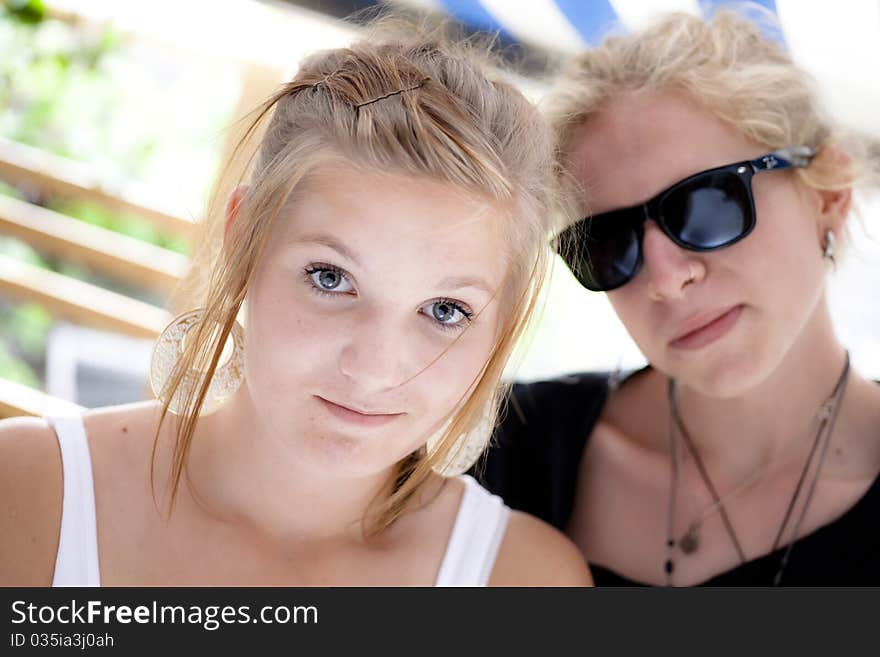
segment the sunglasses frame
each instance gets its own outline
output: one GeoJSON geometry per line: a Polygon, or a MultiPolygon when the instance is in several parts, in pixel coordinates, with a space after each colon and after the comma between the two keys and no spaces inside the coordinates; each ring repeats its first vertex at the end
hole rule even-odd
{"type": "MultiPolygon", "coordinates": [[[[748,236],[756,226],[756,213],[751,182],[754,175],[762,172],[807,167],[816,153],[812,147],[801,145],[776,150],[751,160],[746,160],[705,170],[691,175],[679,181],[642,203],[586,217],[568,227],[557,236],[557,245],[565,245],[583,225],[607,214],[640,212],[640,216],[630,222],[629,227],[633,228],[636,235],[638,252],[636,262],[631,273],[618,284],[606,287],[596,287],[583,282],[574,267],[569,265],[581,284],[593,291],[610,291],[623,286],[634,278],[641,268],[643,259],[642,254],[643,249],[644,223],[650,219],[655,221],[664,234],[679,247],[690,251],[707,252],[721,249],[732,245],[748,236]],[[734,238],[723,243],[708,247],[701,247],[684,242],[675,235],[663,219],[659,209],[665,199],[680,188],[704,177],[713,176],[724,173],[735,174],[743,183],[749,203],[746,228],[734,238]]],[[[560,252],[563,259],[568,265],[568,258],[560,252]]]]}

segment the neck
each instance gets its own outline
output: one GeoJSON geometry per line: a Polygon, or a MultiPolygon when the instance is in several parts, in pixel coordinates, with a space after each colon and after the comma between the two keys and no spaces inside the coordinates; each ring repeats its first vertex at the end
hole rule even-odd
{"type": "Polygon", "coordinates": [[[188,467],[195,497],[206,511],[222,521],[239,526],[263,539],[290,545],[303,544],[312,546],[337,542],[362,542],[362,521],[375,497],[387,487],[392,469],[367,476],[344,476],[303,461],[283,438],[270,431],[262,421],[244,382],[232,401],[213,414],[201,418],[194,437],[188,467]]]}
{"type": "Polygon", "coordinates": [[[818,425],[817,415],[821,406],[833,393],[844,366],[845,351],[835,338],[827,308],[822,304],[815,317],[805,328],[800,337],[769,375],[758,384],[732,397],[716,399],[679,383],[677,396],[681,415],[696,446],[705,459],[727,463],[729,469],[748,471],[774,458],[794,442],[807,444],[818,425]]]}

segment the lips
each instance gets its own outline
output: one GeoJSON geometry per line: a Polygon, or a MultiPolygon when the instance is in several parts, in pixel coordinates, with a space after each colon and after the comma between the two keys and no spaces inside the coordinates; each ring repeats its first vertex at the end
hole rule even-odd
{"type": "Polygon", "coordinates": [[[674,348],[683,349],[696,349],[707,345],[724,336],[734,325],[740,316],[743,306],[739,304],[737,305],[700,314],[686,321],[682,328],[669,344],[674,348]]]}
{"type": "Polygon", "coordinates": [[[387,424],[405,415],[405,413],[387,413],[371,411],[362,411],[357,408],[330,401],[319,396],[315,397],[327,411],[335,417],[345,422],[362,426],[379,426],[387,424]]]}

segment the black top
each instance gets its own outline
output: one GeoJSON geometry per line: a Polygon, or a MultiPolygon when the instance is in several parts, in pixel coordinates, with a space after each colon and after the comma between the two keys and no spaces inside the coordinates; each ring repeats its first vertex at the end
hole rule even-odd
{"type": "MultiPolygon", "coordinates": [[[[513,386],[507,411],[485,463],[478,476],[488,489],[502,496],[510,507],[538,516],[561,530],[565,528],[572,511],[579,464],[587,440],[607,398],[608,374],[580,373],[551,380],[513,386]]],[[[880,585],[880,479],[879,475],[864,496],[839,518],[803,537],[795,543],[781,585],[880,585]]],[[[726,586],[771,586],[786,547],[784,547],[711,578],[701,585],[726,586]]],[[[597,564],[590,564],[595,583],[600,586],[644,586],[597,564]]]]}

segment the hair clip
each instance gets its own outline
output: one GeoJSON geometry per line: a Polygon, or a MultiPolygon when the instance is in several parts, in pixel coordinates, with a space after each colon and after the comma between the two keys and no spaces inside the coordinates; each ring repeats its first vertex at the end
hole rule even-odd
{"type": "Polygon", "coordinates": [[[393,91],[375,98],[365,101],[355,105],[355,109],[359,109],[364,106],[369,105],[390,97],[402,94],[402,93],[416,90],[420,88],[432,78],[426,77],[421,80],[420,82],[413,86],[393,91]]]}

